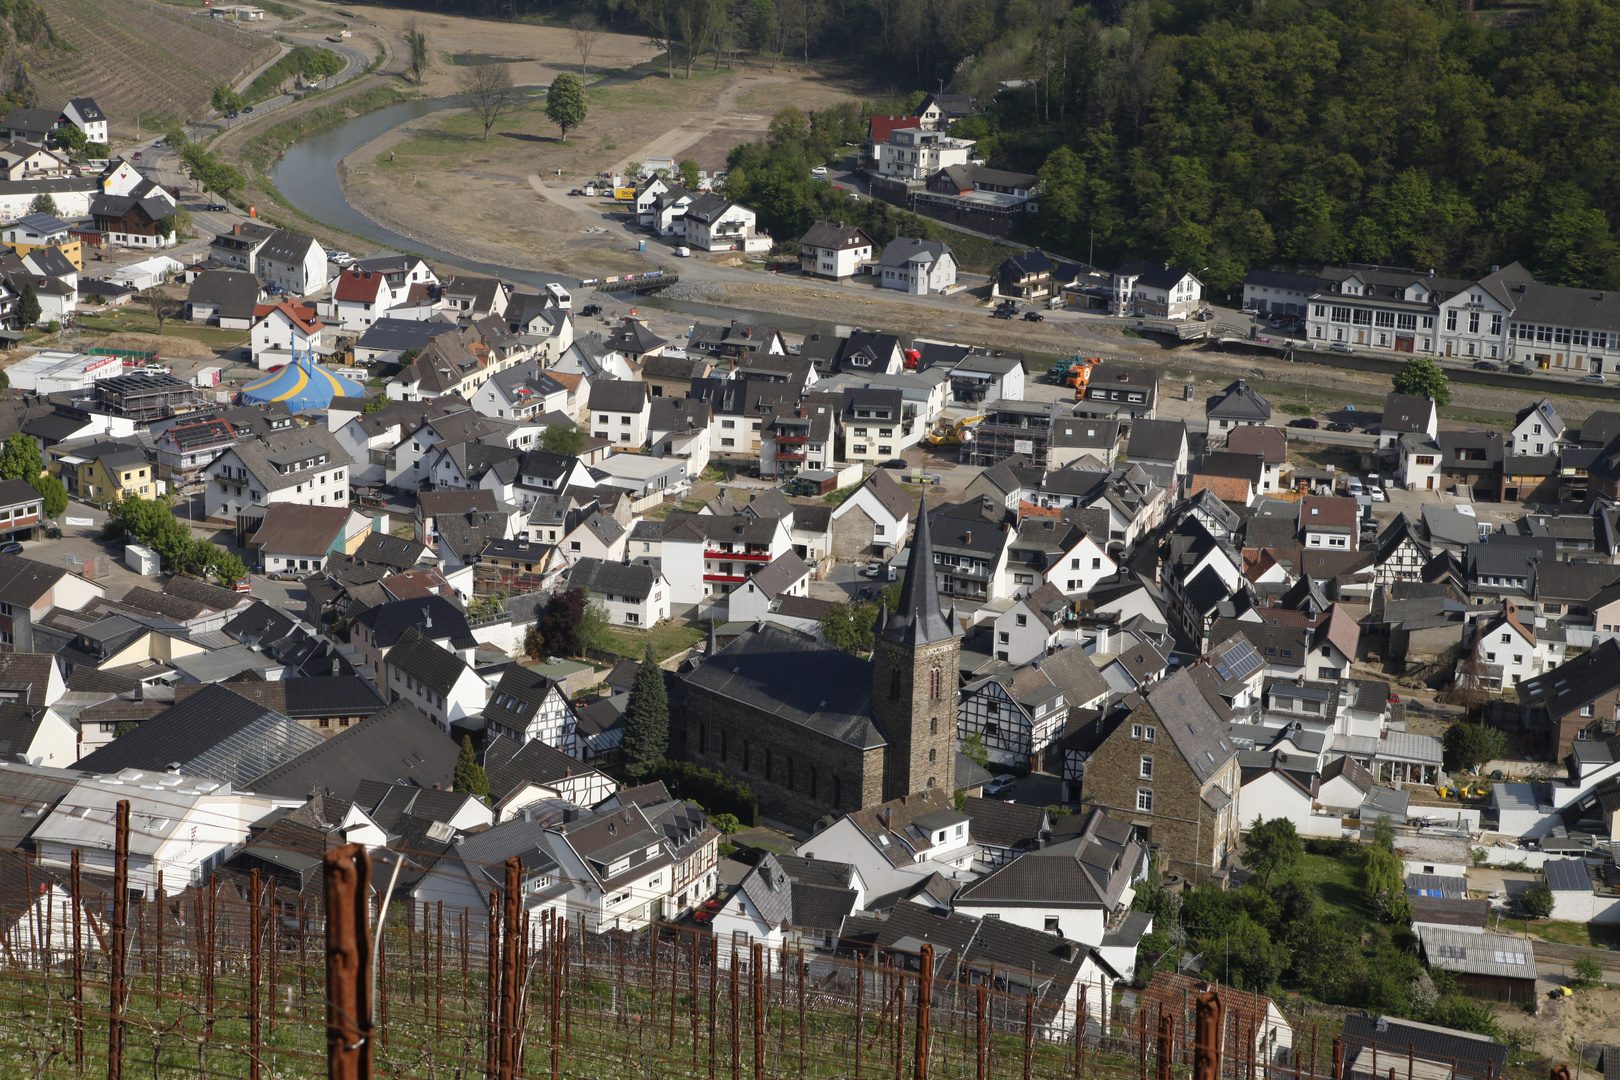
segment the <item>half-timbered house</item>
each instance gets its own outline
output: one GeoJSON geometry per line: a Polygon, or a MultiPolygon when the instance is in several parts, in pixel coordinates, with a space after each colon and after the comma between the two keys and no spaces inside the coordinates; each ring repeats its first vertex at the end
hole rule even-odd
{"type": "Polygon", "coordinates": [[[1083,649],[1070,647],[1009,674],[998,675],[967,684],[958,703],[958,735],[964,741],[978,735],[993,763],[1020,768],[1038,768],[1041,757],[1067,724],[1071,708],[1094,709],[1107,702],[1111,690],[1083,649]]]}

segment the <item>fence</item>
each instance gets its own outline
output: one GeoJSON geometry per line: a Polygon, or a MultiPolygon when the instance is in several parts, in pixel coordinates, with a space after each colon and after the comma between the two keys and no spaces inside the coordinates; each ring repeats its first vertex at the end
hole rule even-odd
{"type": "MultiPolygon", "coordinates": [[[[369,861],[357,845],[326,853],[324,898],[313,880],[300,892],[254,870],[144,901],[114,885],[98,890],[80,875],[77,860],[60,886],[27,862],[5,898],[0,936],[8,1008],[0,1012],[0,1039],[39,1076],[314,1076],[329,1056],[333,1076],[592,1078],[611,1076],[761,1079],[802,1076],[860,1080],[1326,1080],[1341,1075],[1338,1041],[1295,1035],[1298,1052],[1283,1062],[1265,1057],[1264,1019],[1224,1013],[1219,995],[1118,1013],[1102,987],[1059,988],[1029,967],[965,968],[949,948],[924,943],[874,958],[718,939],[699,927],[656,926],[636,932],[588,933],[584,915],[528,906],[547,901],[525,887],[515,858],[475,911],[397,901],[373,940],[377,893],[368,887],[369,861]]],[[[128,803],[122,804],[114,851],[128,852],[128,803]]],[[[1411,1076],[1407,1054],[1379,1060],[1411,1076]]]]}

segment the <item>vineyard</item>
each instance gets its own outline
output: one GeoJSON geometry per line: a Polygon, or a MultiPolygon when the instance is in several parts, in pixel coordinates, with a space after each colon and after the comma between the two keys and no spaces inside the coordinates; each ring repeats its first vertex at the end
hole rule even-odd
{"type": "MultiPolygon", "coordinates": [[[[504,889],[490,891],[490,905],[471,912],[397,901],[387,906],[380,950],[371,947],[379,899],[364,875],[331,873],[349,848],[328,854],[324,890],[319,860],[297,859],[303,890],[257,875],[219,875],[176,896],[116,903],[104,880],[58,873],[47,888],[37,867],[13,867],[0,906],[9,920],[0,937],[6,1008],[0,1012],[0,1067],[9,1075],[44,1077],[306,1077],[321,1074],[329,1051],[346,1062],[331,1075],[377,1075],[428,1080],[641,1077],[755,1080],[788,1076],[888,1080],[1169,1080],[1326,1080],[1339,1075],[1339,1041],[1301,1030],[1289,1060],[1267,1055],[1264,1023],[1208,993],[1133,1014],[1101,984],[1056,996],[1030,971],[964,964],[948,946],[910,940],[878,953],[849,948],[836,957],[795,944],[772,947],[676,925],[597,933],[519,886],[519,860],[507,860],[504,889]]],[[[1386,1062],[1411,1071],[1404,1053],[1386,1062]]]]}
{"type": "Polygon", "coordinates": [[[133,136],[138,116],[146,131],[159,129],[162,124],[197,118],[206,113],[213,86],[233,81],[245,71],[274,55],[275,47],[267,36],[246,32],[179,9],[145,0],[40,0],[58,45],[36,61],[32,75],[41,105],[57,105],[77,96],[92,96],[109,117],[115,137],[133,136]]]}

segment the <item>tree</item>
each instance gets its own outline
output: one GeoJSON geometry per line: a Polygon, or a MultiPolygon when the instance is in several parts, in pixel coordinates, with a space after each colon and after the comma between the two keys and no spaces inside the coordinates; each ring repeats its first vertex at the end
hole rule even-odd
{"type": "Polygon", "coordinates": [[[582,653],[590,650],[605,651],[613,644],[611,620],[607,608],[601,602],[591,602],[586,604],[576,629],[582,653]]]}
{"type": "Polygon", "coordinates": [[[1375,843],[1367,849],[1363,871],[1363,897],[1369,908],[1380,919],[1387,922],[1400,922],[1405,920],[1409,909],[1405,892],[1404,863],[1392,852],[1375,843]]]}
{"type": "Polygon", "coordinates": [[[59,213],[57,204],[52,196],[48,193],[40,193],[29,203],[29,213],[55,215],[59,213]]]}
{"type": "Polygon", "coordinates": [[[568,72],[558,74],[551,85],[547,97],[545,109],[547,117],[561,129],[562,140],[566,141],[567,131],[580,127],[586,119],[588,108],[583,86],[579,78],[568,72]]]}
{"type": "Polygon", "coordinates": [[[819,620],[824,640],[835,647],[851,653],[861,653],[871,649],[873,642],[873,629],[878,613],[878,605],[868,602],[853,604],[835,604],[824,611],[819,620]]]}
{"type": "Polygon", "coordinates": [[[405,26],[404,33],[409,55],[407,61],[407,77],[413,82],[420,84],[424,79],[429,66],[429,55],[425,34],[415,19],[411,19],[405,26]]]}
{"type": "Polygon", "coordinates": [[[210,545],[219,553],[211,559],[212,568],[222,587],[233,588],[237,582],[246,577],[248,573],[247,568],[239,557],[214,545],[210,545]]]}
{"type": "Polygon", "coordinates": [[[59,478],[43,474],[31,481],[35,489],[41,496],[45,517],[55,517],[61,515],[68,507],[68,497],[65,486],[59,478]]]}
{"type": "Polygon", "coordinates": [[[15,479],[34,480],[44,471],[44,464],[38,444],[33,438],[19,432],[8,437],[0,449],[0,479],[8,480],[15,479]]]}
{"type": "Polygon", "coordinates": [[[487,803],[490,795],[488,778],[485,769],[479,764],[470,736],[464,735],[453,775],[453,790],[472,795],[487,803]]]}
{"type": "Polygon", "coordinates": [[[961,749],[962,754],[981,768],[988,769],[990,762],[989,755],[982,734],[974,731],[963,743],[961,749]]]}
{"type": "Polygon", "coordinates": [[[577,426],[558,424],[548,426],[542,434],[540,445],[541,449],[547,452],[563,456],[576,456],[583,447],[584,434],[577,426]]]}
{"type": "Polygon", "coordinates": [[[1573,967],[1574,976],[1583,984],[1589,985],[1601,982],[1603,978],[1603,965],[1594,955],[1582,953],[1574,962],[1573,967]]]}
{"type": "Polygon", "coordinates": [[[1262,822],[1258,817],[1246,838],[1242,859],[1244,866],[1252,872],[1262,876],[1262,888],[1269,888],[1273,874],[1278,871],[1286,871],[1296,865],[1303,856],[1303,845],[1292,822],[1283,817],[1262,822]]]}
{"type": "Polygon", "coordinates": [[[183,126],[177,125],[165,132],[164,140],[167,146],[181,152],[189,145],[190,141],[183,126]]]}
{"type": "Polygon", "coordinates": [[[158,336],[162,335],[166,321],[178,312],[179,301],[168,295],[160,285],[140,291],[138,297],[151,311],[158,326],[158,336]]]}
{"type": "Polygon", "coordinates": [[[1437,407],[1448,405],[1452,397],[1447,376],[1441,367],[1434,360],[1421,356],[1413,356],[1393,378],[1393,389],[1398,393],[1421,397],[1432,397],[1437,407]]]}
{"type": "Polygon", "coordinates": [[[576,656],[582,651],[578,629],[588,603],[585,591],[577,588],[562,591],[554,594],[546,610],[537,623],[539,643],[545,654],[556,656],[576,656]]]}
{"type": "Polygon", "coordinates": [[[1442,742],[1445,766],[1448,771],[1468,771],[1487,762],[1503,757],[1506,752],[1506,736],[1502,731],[1481,722],[1461,721],[1449,727],[1443,735],[1442,742]]]}
{"type": "Polygon", "coordinates": [[[239,112],[245,103],[242,95],[229,85],[223,83],[216,85],[212,93],[210,103],[214,110],[222,114],[228,114],[234,112],[239,112]]]}
{"type": "Polygon", "coordinates": [[[1545,881],[1534,883],[1521,897],[1521,904],[1525,912],[1533,918],[1546,918],[1551,916],[1554,906],[1554,898],[1551,890],[1545,881]]]}
{"type": "Polygon", "coordinates": [[[32,328],[38,321],[42,312],[35,287],[30,278],[24,285],[15,310],[15,317],[19,327],[25,329],[32,328]]]}
{"type": "Polygon", "coordinates": [[[632,781],[639,782],[653,772],[664,759],[669,744],[669,708],[662,670],[649,641],[626,703],[621,748],[623,767],[626,774],[632,781]]]}
{"type": "Polygon", "coordinates": [[[53,137],[57,146],[76,155],[83,153],[89,143],[83,131],[75,125],[69,124],[53,132],[53,137]]]}
{"type": "Polygon", "coordinates": [[[519,102],[519,97],[513,85],[508,64],[487,63],[460,68],[456,81],[458,90],[470,109],[479,119],[483,128],[483,136],[486,141],[490,130],[501,117],[514,110],[519,102]]]}
{"type": "Polygon", "coordinates": [[[679,161],[677,168],[681,184],[690,191],[697,192],[700,182],[700,170],[697,160],[690,158],[679,161]]]}
{"type": "Polygon", "coordinates": [[[581,78],[586,77],[589,56],[602,36],[603,32],[595,17],[587,12],[579,12],[570,18],[569,27],[572,33],[576,48],[581,57],[581,78]]]}
{"type": "Polygon", "coordinates": [[[362,410],[362,414],[373,414],[384,410],[393,402],[385,395],[379,395],[366,403],[362,410]]]}

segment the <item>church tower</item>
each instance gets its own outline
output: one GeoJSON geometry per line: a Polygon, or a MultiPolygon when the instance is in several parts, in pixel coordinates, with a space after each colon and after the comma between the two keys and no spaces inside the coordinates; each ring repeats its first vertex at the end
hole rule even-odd
{"type": "Polygon", "coordinates": [[[926,500],[919,511],[898,607],[876,633],[873,661],[873,708],[888,742],[884,786],[885,801],[939,787],[949,797],[954,791],[960,642],[956,629],[940,611],[926,500]]]}

